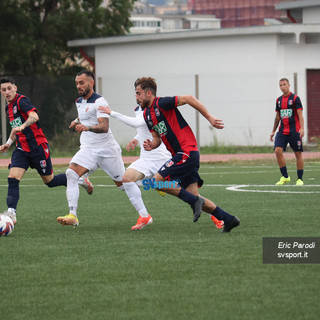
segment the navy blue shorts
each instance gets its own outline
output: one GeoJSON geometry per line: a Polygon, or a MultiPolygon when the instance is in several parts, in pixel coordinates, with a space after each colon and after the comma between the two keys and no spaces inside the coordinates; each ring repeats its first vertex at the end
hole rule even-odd
{"type": "Polygon", "coordinates": [[[279,147],[283,148],[284,151],[286,151],[286,147],[288,144],[289,142],[290,147],[296,152],[303,151],[303,147],[301,138],[299,133],[297,132],[293,134],[287,135],[282,134],[284,133],[278,132],[276,135],[275,139],[274,148],[279,147]]]}
{"type": "Polygon", "coordinates": [[[198,183],[198,187],[202,187],[203,181],[198,174],[199,166],[199,160],[200,156],[198,151],[191,151],[189,155],[182,153],[177,153],[173,158],[169,160],[160,168],[158,172],[161,176],[167,180],[172,181],[174,180],[178,182],[181,187],[185,188],[196,181],[198,183]]]}
{"type": "Polygon", "coordinates": [[[15,167],[22,168],[26,170],[30,167],[38,171],[39,175],[44,176],[51,175],[53,171],[52,166],[49,147],[47,143],[43,143],[31,151],[33,152],[26,152],[19,148],[17,148],[13,151],[11,159],[11,164],[9,165],[9,169],[15,167]]]}

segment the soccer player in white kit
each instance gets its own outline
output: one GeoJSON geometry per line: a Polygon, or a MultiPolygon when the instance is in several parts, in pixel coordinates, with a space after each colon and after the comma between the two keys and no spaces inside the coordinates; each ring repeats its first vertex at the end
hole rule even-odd
{"type": "Polygon", "coordinates": [[[66,194],[69,207],[69,212],[66,216],[58,217],[57,220],[60,224],[77,226],[79,222],[77,214],[79,195],[78,178],[87,173],[91,174],[99,167],[107,173],[113,180],[118,188],[123,189],[122,183],[122,179],[125,169],[121,154],[121,149],[119,145],[116,141],[109,127],[109,115],[98,110],[100,106],[108,107],[108,103],[103,97],[94,92],[94,75],[88,69],[77,73],[75,80],[77,89],[80,96],[76,101],[78,116],[71,124],[69,128],[73,128],[80,133],[80,149],[74,156],[70,162],[69,167],[66,171],[67,181],[67,187],[66,194]]]}
{"type": "Polygon", "coordinates": [[[117,112],[111,110],[109,107],[101,106],[99,110],[108,114],[113,118],[115,118],[124,123],[136,129],[138,134],[127,144],[127,150],[133,150],[137,145],[139,143],[141,147],[140,158],[132,163],[127,169],[122,178],[123,186],[129,199],[139,214],[139,216],[136,225],[132,226],[131,230],[137,230],[141,229],[145,226],[151,224],[153,220],[150,214],[149,215],[143,201],[140,189],[138,185],[140,180],[153,177],[155,173],[159,170],[162,165],[172,157],[170,153],[162,142],[159,147],[151,151],[146,151],[143,147],[143,142],[147,139],[152,139],[152,136],[147,126],[143,117],[143,110],[139,105],[135,109],[135,117],[129,117],[117,112]]]}

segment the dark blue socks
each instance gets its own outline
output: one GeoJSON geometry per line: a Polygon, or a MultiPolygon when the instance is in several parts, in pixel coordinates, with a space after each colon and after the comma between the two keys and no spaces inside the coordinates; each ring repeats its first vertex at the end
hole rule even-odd
{"type": "Polygon", "coordinates": [[[52,180],[48,183],[46,183],[47,186],[51,188],[53,187],[62,186],[67,186],[67,180],[66,175],[64,172],[63,174],[59,174],[54,176],[52,180]]]}
{"type": "Polygon", "coordinates": [[[181,188],[180,192],[178,196],[179,198],[185,202],[186,202],[191,205],[197,201],[198,199],[198,197],[189,192],[182,188],[181,188]]]}
{"type": "Polygon", "coordinates": [[[226,223],[230,223],[233,219],[234,216],[231,215],[219,207],[217,206],[212,212],[211,214],[217,218],[218,220],[222,220],[226,223]]]}
{"type": "Polygon", "coordinates": [[[285,166],[281,168],[280,169],[282,176],[285,176],[283,177],[288,178],[287,167],[285,166]]]}
{"type": "Polygon", "coordinates": [[[14,178],[8,178],[8,187],[7,200],[7,204],[8,208],[12,208],[16,209],[19,198],[19,183],[20,181],[14,178]]]}

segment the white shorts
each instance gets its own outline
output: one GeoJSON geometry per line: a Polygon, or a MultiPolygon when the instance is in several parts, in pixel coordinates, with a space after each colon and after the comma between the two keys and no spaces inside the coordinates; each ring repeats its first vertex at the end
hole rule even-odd
{"type": "Polygon", "coordinates": [[[88,148],[82,147],[73,157],[69,163],[75,163],[89,170],[89,174],[90,174],[97,170],[99,167],[111,177],[115,181],[121,181],[124,173],[125,169],[121,154],[122,154],[120,146],[115,146],[112,151],[114,156],[110,157],[110,149],[106,152],[105,148],[88,148]]]}
{"type": "Polygon", "coordinates": [[[128,168],[128,169],[131,168],[136,170],[144,174],[145,178],[150,178],[154,176],[158,171],[163,164],[170,159],[151,160],[147,160],[140,158],[139,159],[133,162],[128,168]]]}

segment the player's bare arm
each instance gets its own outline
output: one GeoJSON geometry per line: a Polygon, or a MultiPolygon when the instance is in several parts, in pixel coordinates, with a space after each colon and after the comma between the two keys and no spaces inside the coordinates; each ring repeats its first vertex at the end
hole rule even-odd
{"type": "Polygon", "coordinates": [[[274,120],[274,124],[272,132],[270,136],[270,141],[273,141],[273,138],[280,122],[280,115],[277,111],[276,116],[274,120]]]}
{"type": "Polygon", "coordinates": [[[215,117],[209,113],[209,112],[203,104],[198,99],[191,95],[186,95],[184,96],[179,96],[178,101],[178,106],[182,105],[187,104],[191,106],[198,111],[209,121],[212,126],[218,129],[222,129],[224,128],[224,124],[222,120],[215,117]]]}
{"type": "Polygon", "coordinates": [[[151,132],[153,139],[152,141],[148,139],[144,141],[144,142],[143,146],[146,151],[150,151],[159,147],[161,143],[161,139],[157,132],[153,131],[151,132]]]}
{"type": "Polygon", "coordinates": [[[98,118],[98,122],[100,123],[94,126],[86,126],[80,123],[81,124],[77,124],[75,130],[80,133],[84,131],[90,131],[96,133],[107,133],[109,129],[109,119],[107,118],[98,118]]]}
{"type": "Polygon", "coordinates": [[[111,110],[109,106],[99,106],[98,110],[102,113],[106,113],[106,114],[110,115],[112,110],[111,110]]]}
{"type": "Polygon", "coordinates": [[[300,124],[300,126],[299,133],[301,138],[303,138],[304,134],[304,122],[303,111],[300,109],[298,109],[297,112],[300,124]]]}
{"type": "Polygon", "coordinates": [[[39,116],[38,115],[35,111],[31,111],[28,115],[28,117],[27,119],[22,125],[15,128],[13,130],[16,134],[16,132],[20,132],[24,130],[26,128],[37,122],[39,120],[39,116]]]}

